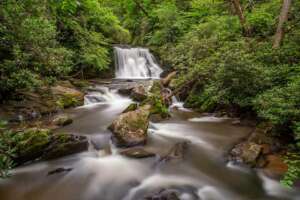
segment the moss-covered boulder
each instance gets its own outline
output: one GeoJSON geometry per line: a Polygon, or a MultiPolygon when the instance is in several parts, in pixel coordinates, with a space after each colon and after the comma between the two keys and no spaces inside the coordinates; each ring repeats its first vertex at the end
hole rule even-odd
{"type": "Polygon", "coordinates": [[[77,136],[69,134],[53,134],[50,130],[46,129],[41,129],[33,128],[17,133],[13,133],[13,143],[11,144],[11,148],[15,149],[15,155],[12,159],[19,165],[24,163],[31,162],[38,160],[44,160],[53,159],[87,150],[88,148],[88,139],[84,136],[77,136]]]}
{"type": "Polygon", "coordinates": [[[85,136],[81,136],[66,134],[56,134],[51,137],[51,139],[50,143],[41,157],[42,160],[46,160],[53,159],[84,151],[88,149],[88,141],[86,137],[85,136]]]}
{"type": "Polygon", "coordinates": [[[14,142],[16,143],[12,146],[14,146],[16,150],[16,154],[15,161],[19,164],[26,163],[24,162],[32,161],[42,156],[44,152],[44,151],[48,146],[50,144],[51,138],[50,130],[44,129],[29,129],[25,131],[20,133],[16,133],[14,137],[14,142]]]}
{"type": "Polygon", "coordinates": [[[113,134],[112,138],[114,143],[119,147],[129,147],[138,145],[145,144],[147,139],[147,131],[149,123],[149,119],[151,106],[150,105],[146,105],[141,107],[136,110],[121,114],[117,119],[113,121],[113,123],[109,126],[109,130],[111,130],[113,134]]]}
{"type": "Polygon", "coordinates": [[[56,103],[59,108],[66,108],[78,106],[83,105],[84,99],[84,93],[76,89],[69,86],[69,87],[64,86],[60,85],[58,85],[54,87],[51,87],[51,91],[54,96],[56,96],[57,100],[56,103]]]}

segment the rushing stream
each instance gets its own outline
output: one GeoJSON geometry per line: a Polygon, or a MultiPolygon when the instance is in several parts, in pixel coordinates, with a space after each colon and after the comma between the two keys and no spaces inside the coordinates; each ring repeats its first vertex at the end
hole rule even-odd
{"type": "Polygon", "coordinates": [[[215,117],[211,115],[202,115],[182,107],[182,103],[175,101],[170,108],[172,117],[160,123],[150,123],[148,141],[145,149],[160,155],[164,155],[178,142],[187,141],[188,147],[183,159],[172,160],[164,162],[159,162],[159,157],[140,159],[132,159],[118,154],[119,150],[110,142],[111,134],[107,129],[110,123],[132,102],[129,98],[119,95],[115,90],[102,86],[97,86],[95,90],[90,92],[85,99],[85,105],[69,111],[75,122],[59,131],[89,136],[91,147],[89,151],[55,160],[33,164],[15,169],[11,178],[0,181],[0,200],[141,200],[146,196],[162,189],[167,189],[175,191],[180,194],[180,200],[300,200],[300,194],[295,191],[284,189],[278,183],[264,176],[261,172],[235,166],[225,161],[225,155],[232,145],[247,135],[251,129],[244,126],[232,126],[232,119],[215,117]],[[48,172],[62,167],[72,169],[71,171],[47,176],[48,172]]]}

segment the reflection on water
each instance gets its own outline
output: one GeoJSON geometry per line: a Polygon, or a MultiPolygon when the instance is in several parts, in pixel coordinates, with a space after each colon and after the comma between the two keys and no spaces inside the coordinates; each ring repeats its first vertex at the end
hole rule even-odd
{"type": "Polygon", "coordinates": [[[166,162],[157,165],[158,157],[149,158],[140,160],[130,159],[117,154],[117,149],[111,145],[109,132],[106,127],[130,104],[131,100],[122,97],[105,103],[93,102],[88,105],[69,111],[74,118],[74,123],[60,130],[67,132],[89,136],[94,147],[91,151],[51,161],[38,163],[32,165],[21,167],[13,171],[13,176],[9,179],[0,181],[0,198],[6,200],[128,200],[142,199],[147,194],[160,189],[171,189],[178,192],[181,200],[273,200],[296,200],[300,196],[296,192],[284,189],[277,183],[252,170],[234,166],[225,163],[224,154],[236,141],[246,136],[251,128],[231,126],[231,119],[224,119],[207,116],[203,117],[199,114],[182,109],[178,109],[179,103],[172,108],[172,118],[160,123],[151,123],[149,130],[149,138],[145,149],[160,155],[164,155],[179,141],[189,141],[187,150],[183,158],[174,161],[166,162]],[[72,168],[72,171],[48,176],[48,172],[60,167],[72,168]],[[109,148],[110,152],[105,150],[109,148]]]}

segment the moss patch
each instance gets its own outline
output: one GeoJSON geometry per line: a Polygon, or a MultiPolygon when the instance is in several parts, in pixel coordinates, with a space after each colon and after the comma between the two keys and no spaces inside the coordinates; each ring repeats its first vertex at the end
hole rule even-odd
{"type": "Polygon", "coordinates": [[[68,108],[77,106],[81,105],[81,103],[78,99],[71,95],[67,94],[66,94],[62,96],[56,101],[56,103],[58,107],[63,109],[64,108],[68,108]]]}

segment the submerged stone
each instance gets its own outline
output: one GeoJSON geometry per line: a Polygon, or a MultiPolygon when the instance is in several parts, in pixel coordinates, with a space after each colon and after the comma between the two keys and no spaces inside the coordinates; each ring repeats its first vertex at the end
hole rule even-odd
{"type": "Polygon", "coordinates": [[[55,175],[53,174],[58,174],[66,172],[66,173],[71,171],[74,169],[72,168],[58,168],[54,170],[53,170],[49,172],[48,171],[48,176],[55,175]]]}
{"type": "Polygon", "coordinates": [[[179,195],[179,194],[176,190],[162,189],[161,191],[157,192],[153,193],[155,194],[148,195],[143,198],[145,200],[180,200],[179,195]]]}
{"type": "Polygon", "coordinates": [[[143,148],[141,147],[136,147],[138,148],[134,148],[126,149],[121,151],[120,154],[131,158],[146,158],[155,156],[155,154],[151,152],[149,152],[143,148]]]}

